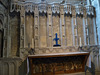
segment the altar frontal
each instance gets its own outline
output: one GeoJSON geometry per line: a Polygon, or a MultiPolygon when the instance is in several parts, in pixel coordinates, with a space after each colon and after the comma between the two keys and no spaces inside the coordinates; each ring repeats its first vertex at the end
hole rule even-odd
{"type": "Polygon", "coordinates": [[[28,56],[30,63],[30,65],[31,75],[50,75],[65,74],[79,72],[84,72],[85,70],[85,66],[87,61],[88,55],[89,57],[89,53],[87,52],[75,52],[71,53],[63,53],[49,54],[34,55],[30,55],[28,56]]]}

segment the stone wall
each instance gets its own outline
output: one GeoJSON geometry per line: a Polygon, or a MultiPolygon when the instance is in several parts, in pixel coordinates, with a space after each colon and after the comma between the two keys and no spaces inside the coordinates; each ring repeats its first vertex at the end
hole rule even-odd
{"type": "MultiPolygon", "coordinates": [[[[30,50],[31,50],[33,55],[35,50],[35,54],[39,54],[60,53],[72,52],[81,51],[86,51],[91,52],[92,60],[92,61],[94,64],[97,71],[99,71],[100,69],[100,56],[99,51],[100,47],[98,45],[97,47],[96,38],[95,19],[94,9],[92,6],[86,6],[88,7],[82,6],[85,4],[81,4],[80,1],[81,0],[76,0],[77,3],[74,4],[80,3],[78,4],[80,5],[73,5],[67,4],[64,6],[62,5],[63,3],[63,1],[61,5],[59,3],[62,0],[55,0],[55,2],[59,2],[52,5],[48,4],[48,6],[46,6],[46,2],[43,3],[39,5],[38,4],[34,4],[34,1],[37,3],[38,0],[30,0],[32,1],[32,3],[28,2],[20,4],[20,2],[16,3],[12,2],[10,6],[11,6],[10,12],[5,6],[7,2],[6,1],[0,0],[1,3],[1,1],[2,1],[4,5],[3,5],[0,3],[0,26],[2,25],[2,27],[0,27],[0,29],[1,30],[3,29],[3,49],[2,56],[7,58],[0,58],[0,75],[25,75],[26,73],[27,64],[26,59],[29,54],[31,54],[30,50]],[[62,45],[59,47],[54,47],[52,46],[56,43],[52,40],[55,38],[55,33],[57,33],[60,39],[57,43],[62,45]],[[88,15],[90,17],[87,17],[87,13],[88,15]],[[86,38],[87,38],[87,40],[83,40],[86,38]],[[1,16],[2,14],[3,16],[3,17],[1,16]],[[89,33],[90,35],[90,36],[88,35],[89,33]],[[75,15],[78,14],[77,16],[75,15]],[[27,15],[26,13],[27,11],[27,15]],[[9,16],[8,14],[9,12],[9,16]],[[81,40],[80,38],[81,36],[81,40]]],[[[67,2],[72,3],[73,0],[67,0],[67,2]]],[[[98,31],[99,29],[99,18],[97,22],[98,26],[98,31]]],[[[48,0],[49,3],[53,1],[54,0],[48,0]]],[[[12,1],[16,1],[18,0],[14,0],[12,1]]],[[[1,35],[1,33],[0,31],[0,35],[1,35]]]]}
{"type": "MultiPolygon", "coordinates": [[[[20,29],[20,17],[19,13],[13,12],[14,13],[10,13],[9,24],[10,30],[11,44],[11,48],[10,52],[11,50],[10,55],[11,56],[15,57],[13,56],[19,56],[19,48],[20,40],[19,42],[20,37],[19,39],[20,35],[19,36],[20,32],[19,29],[20,31],[19,27],[20,29]]],[[[10,43],[9,42],[9,44],[10,44],[10,43]]]]}
{"type": "MultiPolygon", "coordinates": [[[[97,40],[95,20],[95,14],[94,10],[95,10],[93,6],[89,5],[88,6],[84,6],[83,4],[74,5],[70,4],[66,4],[66,2],[58,3],[60,2],[51,4],[44,2],[46,1],[41,1],[41,4],[37,4],[37,3],[33,1],[31,2],[23,2],[20,6],[19,2],[13,3],[15,2],[12,2],[10,11],[13,15],[15,11],[17,15],[20,11],[20,15],[17,19],[17,17],[12,18],[11,23],[15,22],[19,22],[20,20],[19,28],[18,28],[20,32],[18,32],[20,36],[18,37],[20,38],[20,46],[19,46],[20,50],[13,49],[11,49],[15,51],[14,55],[17,56],[19,56],[15,54],[18,52],[20,53],[20,56],[24,55],[25,51],[27,56],[28,51],[32,48],[38,54],[42,53],[42,52],[42,48],[52,50],[53,48],[58,49],[67,49],[67,47],[74,46],[80,46],[93,45],[97,45],[97,40]],[[57,34],[59,39],[58,42],[61,46],[57,47],[58,48],[54,47],[55,43],[56,42],[54,40],[56,32],[57,34]],[[39,51],[37,50],[41,50],[41,51],[39,51]],[[14,5],[14,9],[13,7],[14,5]]],[[[10,33],[12,33],[11,38],[11,40],[13,40],[13,37],[15,36],[19,36],[16,34],[13,35],[13,32],[10,33]]],[[[15,43],[16,45],[16,46],[19,45],[18,43],[11,41],[12,44],[14,42],[14,44],[11,45],[11,48],[15,43]]],[[[16,39],[15,41],[17,41],[18,38],[14,38],[16,39]]],[[[11,28],[15,30],[17,29],[11,28]]],[[[18,48],[17,47],[13,47],[16,48],[18,48]]],[[[51,53],[53,52],[48,52],[51,53]]]]}

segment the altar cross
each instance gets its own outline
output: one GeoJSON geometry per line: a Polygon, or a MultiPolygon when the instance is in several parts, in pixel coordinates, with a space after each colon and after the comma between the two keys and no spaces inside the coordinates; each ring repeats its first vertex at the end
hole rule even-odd
{"type": "Polygon", "coordinates": [[[60,46],[58,43],[59,37],[58,39],[57,34],[56,32],[55,37],[53,40],[57,43],[54,45],[52,46],[60,46]]]}

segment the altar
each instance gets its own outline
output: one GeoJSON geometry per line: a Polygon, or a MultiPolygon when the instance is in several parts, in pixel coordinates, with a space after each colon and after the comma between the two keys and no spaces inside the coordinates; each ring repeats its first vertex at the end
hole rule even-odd
{"type": "Polygon", "coordinates": [[[89,57],[89,52],[72,52],[68,53],[62,53],[48,54],[33,55],[29,55],[28,57],[29,59],[31,75],[50,75],[65,74],[79,72],[84,72],[85,70],[85,66],[87,61],[88,55],[89,57]]]}

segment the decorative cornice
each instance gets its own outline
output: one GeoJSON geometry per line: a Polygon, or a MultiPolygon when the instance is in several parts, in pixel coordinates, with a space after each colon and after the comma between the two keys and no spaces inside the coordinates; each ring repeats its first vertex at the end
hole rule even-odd
{"type": "Polygon", "coordinates": [[[57,3],[54,2],[52,3],[51,4],[46,2],[35,3],[31,2],[23,2],[17,1],[19,2],[12,2],[11,4],[11,8],[10,12],[17,11],[15,12],[20,12],[22,7],[24,7],[26,13],[27,12],[36,12],[34,11],[38,12],[39,10],[40,13],[45,12],[43,13],[47,13],[48,10],[49,12],[49,10],[53,12],[54,13],[55,13],[59,14],[62,8],[62,10],[63,10],[65,14],[70,14],[71,16],[72,12],[72,8],[74,5],[76,12],[77,15],[82,15],[82,17],[84,13],[84,9],[85,7],[87,12],[85,12],[89,15],[94,15],[94,7],[92,6],[85,6],[82,4],[73,5],[69,3],[63,3],[65,4],[57,3]]]}

